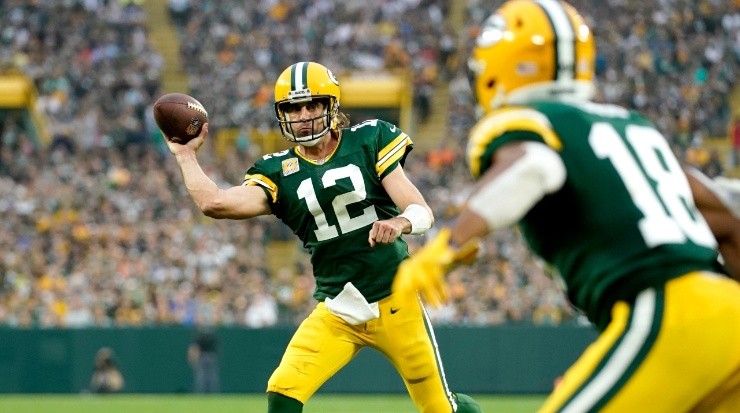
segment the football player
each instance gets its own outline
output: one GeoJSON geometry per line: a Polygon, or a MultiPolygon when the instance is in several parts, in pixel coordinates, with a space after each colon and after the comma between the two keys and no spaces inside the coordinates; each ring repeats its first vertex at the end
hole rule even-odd
{"type": "Polygon", "coordinates": [[[740,411],[740,283],[716,271],[717,240],[696,207],[688,179],[664,137],[647,118],[618,106],[592,103],[595,47],[592,32],[574,8],[558,0],[511,0],[505,3],[483,24],[470,60],[474,90],[483,116],[470,132],[466,157],[478,183],[451,227],[441,229],[434,239],[401,265],[393,286],[395,295],[413,300],[418,292],[434,305],[448,297],[444,276],[449,267],[475,249],[476,240],[497,229],[517,224],[532,250],[556,268],[565,283],[570,301],[585,312],[601,333],[597,339],[571,367],[542,407],[540,412],[619,412],[740,411]]]}
{"type": "Polygon", "coordinates": [[[318,389],[365,347],[374,348],[386,356],[401,376],[414,403],[421,412],[480,412],[477,403],[467,395],[450,392],[429,320],[419,300],[397,302],[391,292],[391,284],[400,262],[408,257],[408,247],[401,234],[423,234],[433,226],[433,215],[422,195],[405,174],[402,166],[413,145],[411,138],[395,125],[376,119],[350,126],[348,119],[340,110],[340,87],[336,77],[324,66],[314,62],[299,62],[285,69],[278,78],[275,87],[275,111],[283,137],[297,145],[288,150],[263,156],[247,171],[242,185],[221,190],[200,168],[195,155],[207,134],[207,126],[199,137],[184,145],[167,142],[176,157],[189,193],[205,215],[216,218],[244,219],[272,213],[292,229],[310,253],[316,284],[314,295],[318,302],[314,310],[299,326],[267,385],[269,413],[293,413],[302,411],[303,406],[318,389]]]}

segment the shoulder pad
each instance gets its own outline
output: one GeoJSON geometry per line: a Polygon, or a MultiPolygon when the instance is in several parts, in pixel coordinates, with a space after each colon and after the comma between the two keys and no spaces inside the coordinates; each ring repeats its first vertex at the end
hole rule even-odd
{"type": "Polygon", "coordinates": [[[534,109],[526,107],[506,107],[492,112],[480,120],[471,130],[467,147],[467,158],[470,169],[474,176],[480,176],[480,159],[488,147],[498,138],[512,132],[528,132],[538,135],[545,144],[557,151],[562,150],[562,141],[555,133],[549,120],[544,114],[534,109]]]}
{"type": "Polygon", "coordinates": [[[263,187],[269,195],[270,200],[277,203],[278,191],[278,187],[276,184],[276,180],[285,169],[291,165],[296,165],[298,161],[289,149],[278,152],[264,155],[259,159],[255,163],[246,173],[243,179],[242,186],[249,186],[255,185],[263,187]]]}

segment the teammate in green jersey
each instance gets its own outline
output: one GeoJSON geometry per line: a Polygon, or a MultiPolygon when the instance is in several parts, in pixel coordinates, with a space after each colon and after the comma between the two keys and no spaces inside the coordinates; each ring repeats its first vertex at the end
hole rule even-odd
{"type": "MultiPolygon", "coordinates": [[[[401,265],[393,286],[397,298],[415,299],[417,291],[433,304],[446,299],[444,275],[450,266],[476,249],[477,239],[497,229],[517,224],[532,250],[557,269],[565,284],[570,301],[585,312],[600,331],[600,336],[573,365],[542,407],[541,412],[629,412],[740,411],[740,283],[715,271],[718,246],[714,235],[698,210],[688,179],[665,139],[648,120],[619,106],[591,103],[595,49],[591,32],[573,7],[559,0],[512,0],[503,4],[483,25],[470,60],[474,92],[484,115],[470,132],[467,153],[469,166],[478,183],[453,224],[401,265]]],[[[717,209],[726,215],[730,209],[725,205],[717,209]]],[[[703,204],[704,195],[696,195],[703,204]]]]}
{"type": "Polygon", "coordinates": [[[216,218],[244,219],[272,213],[290,227],[310,253],[316,282],[315,298],[320,302],[294,334],[278,367],[268,382],[268,413],[292,413],[301,411],[309,398],[364,347],[371,347],[381,352],[398,370],[418,410],[429,413],[480,412],[479,406],[469,396],[449,391],[430,323],[419,300],[398,304],[391,292],[391,284],[400,262],[408,256],[408,247],[401,234],[422,234],[432,227],[433,216],[422,195],[404,173],[402,165],[413,144],[410,138],[396,126],[380,120],[370,120],[350,127],[347,117],[339,109],[340,90],[338,81],[326,67],[314,62],[299,62],[285,69],[277,80],[275,88],[275,110],[282,134],[297,145],[288,150],[263,156],[246,172],[243,185],[221,190],[200,168],[195,155],[207,133],[207,124],[199,137],[184,145],[168,143],[179,164],[189,193],[205,215],[216,218]]]}

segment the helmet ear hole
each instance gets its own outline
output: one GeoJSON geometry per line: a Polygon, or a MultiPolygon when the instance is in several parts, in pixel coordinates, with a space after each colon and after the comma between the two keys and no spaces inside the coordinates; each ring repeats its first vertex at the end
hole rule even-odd
{"type": "Polygon", "coordinates": [[[487,88],[492,89],[495,87],[496,83],[496,79],[490,79],[486,84],[487,88]]]}

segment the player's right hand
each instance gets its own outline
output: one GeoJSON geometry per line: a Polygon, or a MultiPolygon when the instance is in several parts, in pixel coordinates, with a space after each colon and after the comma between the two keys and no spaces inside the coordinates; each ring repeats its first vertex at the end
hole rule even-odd
{"type": "Polygon", "coordinates": [[[192,139],[184,144],[180,144],[175,142],[167,136],[165,136],[165,141],[171,153],[178,155],[186,153],[192,151],[194,154],[202,146],[208,133],[208,123],[204,123],[198,136],[192,139]]]}

